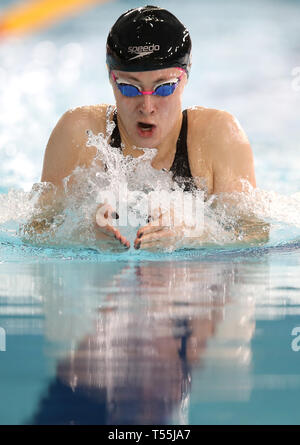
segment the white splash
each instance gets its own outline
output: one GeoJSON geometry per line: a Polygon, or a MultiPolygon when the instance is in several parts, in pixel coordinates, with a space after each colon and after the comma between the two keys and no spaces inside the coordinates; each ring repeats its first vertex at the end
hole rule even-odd
{"type": "MultiPolygon", "coordinates": [[[[57,189],[50,183],[36,183],[30,193],[12,190],[6,195],[0,195],[1,213],[0,220],[2,231],[6,230],[8,222],[18,223],[20,230],[15,229],[15,236],[21,236],[23,241],[36,244],[66,246],[75,245],[95,248],[95,215],[100,202],[99,197],[104,189],[114,193],[116,197],[114,204],[117,212],[122,204],[128,207],[128,221],[139,220],[141,226],[146,225],[148,215],[141,203],[141,193],[151,196],[156,191],[162,198],[165,192],[187,194],[173,181],[171,172],[156,170],[150,165],[156,153],[155,149],[143,149],[144,154],[138,157],[124,156],[118,148],[111,147],[102,133],[97,134],[87,131],[88,137],[87,146],[97,147],[97,154],[90,168],[78,168],[64,180],[64,190],[59,211],[53,212],[49,203],[42,212],[37,204],[43,194],[52,193],[54,203],[58,201],[57,189]],[[38,225],[45,224],[47,214],[47,230],[40,232],[29,229],[25,222],[37,221],[38,225]],[[119,190],[125,186],[128,192],[122,203],[118,200],[119,190]],[[99,163],[106,165],[106,169],[100,169],[99,163]]],[[[261,227],[270,233],[269,243],[277,243],[300,238],[300,224],[299,220],[300,200],[299,193],[289,196],[253,188],[245,183],[245,192],[210,196],[203,205],[204,217],[203,215],[204,226],[202,232],[187,243],[186,247],[195,248],[210,245],[230,245],[244,241],[246,220],[246,229],[254,232],[254,237],[247,241],[256,243],[255,234],[257,220],[261,221],[261,227]]],[[[120,228],[120,232],[132,242],[135,238],[138,227],[129,224],[120,228]]],[[[174,249],[185,246],[185,241],[174,244],[174,249]]],[[[203,191],[199,190],[196,194],[203,196],[203,191]]],[[[268,239],[267,235],[261,243],[266,243],[268,239]]]]}

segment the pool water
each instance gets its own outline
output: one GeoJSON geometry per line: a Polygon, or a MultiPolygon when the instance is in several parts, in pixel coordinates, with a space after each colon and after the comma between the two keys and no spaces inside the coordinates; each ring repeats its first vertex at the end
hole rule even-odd
{"type": "Polygon", "coordinates": [[[39,181],[44,149],[51,130],[65,109],[88,103],[113,102],[104,63],[105,39],[110,25],[124,10],[141,4],[131,1],[107,3],[32,36],[4,42],[0,45],[0,149],[1,157],[0,276],[0,424],[299,424],[300,366],[300,301],[299,162],[299,114],[300,96],[292,70],[300,64],[298,36],[300,5],[295,1],[282,2],[188,1],[185,9],[179,1],[161,1],[160,5],[171,9],[190,29],[194,44],[193,67],[184,100],[184,107],[196,104],[228,110],[238,118],[250,139],[255,157],[259,200],[263,204],[272,202],[270,241],[262,245],[213,245],[197,249],[155,253],[131,250],[125,253],[101,253],[91,248],[63,246],[34,246],[23,242],[18,235],[18,227],[30,210],[27,194],[32,184],[39,181]]]}

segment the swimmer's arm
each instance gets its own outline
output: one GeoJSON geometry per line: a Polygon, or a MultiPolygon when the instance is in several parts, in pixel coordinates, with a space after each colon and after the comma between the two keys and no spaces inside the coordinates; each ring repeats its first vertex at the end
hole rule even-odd
{"type": "MultiPolygon", "coordinates": [[[[87,147],[86,144],[88,139],[87,132],[88,128],[95,134],[100,131],[105,132],[106,112],[106,106],[102,106],[98,109],[97,116],[97,128],[93,127],[95,119],[91,118],[88,106],[69,111],[63,115],[52,132],[45,153],[41,180],[43,185],[47,186],[45,191],[42,192],[36,204],[36,210],[30,220],[21,229],[27,241],[42,241],[37,235],[44,234],[43,241],[49,243],[54,232],[57,227],[64,222],[64,212],[66,200],[71,192],[71,186],[76,179],[72,174],[77,167],[83,167],[88,168],[95,159],[97,152],[96,147],[87,147]],[[99,128],[99,121],[103,120],[103,129],[99,128]],[[68,188],[64,187],[67,179],[68,188]]],[[[121,244],[128,245],[128,241],[110,224],[110,218],[108,218],[108,223],[104,231],[102,226],[99,226],[99,215],[98,210],[104,206],[100,203],[95,212],[95,219],[93,228],[97,244],[115,237],[119,240],[121,244]]],[[[97,166],[100,170],[104,169],[103,164],[97,158],[97,166]]],[[[75,241],[80,238],[84,238],[84,234],[78,232],[75,241]]]]}
{"type": "Polygon", "coordinates": [[[60,213],[63,207],[64,188],[63,183],[64,178],[71,174],[78,164],[78,155],[79,149],[76,145],[83,142],[76,131],[76,118],[79,113],[68,111],[62,116],[53,130],[49,139],[44,156],[43,167],[41,179],[42,184],[33,186],[31,193],[33,197],[36,192],[38,196],[35,205],[35,209],[33,214],[29,221],[21,228],[26,237],[33,238],[37,234],[45,233],[50,229],[56,215],[60,213]],[[36,189],[40,188],[40,192],[36,189]]]}
{"type": "Polygon", "coordinates": [[[269,242],[270,227],[269,223],[255,216],[245,215],[247,216],[242,217],[238,220],[237,224],[234,228],[235,236],[242,242],[262,243],[269,242]]]}
{"type": "MultiPolygon", "coordinates": [[[[88,140],[87,131],[91,126],[88,109],[82,107],[74,110],[70,110],[65,113],[58,122],[51,134],[45,151],[41,181],[44,182],[50,182],[60,189],[63,189],[63,180],[69,176],[74,171],[76,167],[89,167],[91,163],[94,159],[96,154],[96,148],[86,146],[88,140]]],[[[103,168],[98,160],[99,164],[99,168],[103,168]]]]}
{"type": "Polygon", "coordinates": [[[20,228],[20,234],[23,238],[23,241],[27,241],[31,242],[36,241],[38,235],[50,233],[48,234],[51,235],[51,230],[54,230],[55,226],[60,225],[63,221],[62,215],[64,207],[63,195],[61,191],[52,184],[48,182],[49,183],[38,183],[33,185],[30,196],[30,199],[35,200],[34,209],[30,218],[20,228]]]}
{"type": "MultiPolygon", "coordinates": [[[[211,169],[213,173],[213,188],[211,194],[212,207],[226,204],[229,213],[231,208],[235,209],[240,200],[241,193],[250,193],[256,186],[252,149],[246,136],[239,124],[231,114],[218,110],[211,123],[205,138],[211,158],[211,169]]],[[[229,226],[220,221],[205,219],[204,226],[197,229],[184,230],[184,236],[179,240],[178,245],[198,247],[200,244],[214,242],[216,233],[224,239],[245,242],[267,242],[269,235],[269,224],[249,212],[241,212],[234,219],[235,223],[229,226]]],[[[136,247],[146,245],[146,239],[149,240],[148,245],[152,242],[156,242],[160,239],[170,240],[171,244],[181,233],[182,227],[157,231],[157,227],[151,227],[151,223],[139,231],[135,243],[136,247]],[[143,238],[138,239],[141,233],[143,238]]],[[[193,176],[201,179],[201,170],[197,171],[201,166],[200,162],[194,163],[193,176]]],[[[158,218],[156,226],[163,225],[158,218]]]]}
{"type": "MultiPolygon", "coordinates": [[[[212,147],[214,155],[212,164],[213,176],[213,194],[217,196],[217,200],[221,201],[228,206],[235,206],[239,201],[239,192],[249,193],[256,187],[256,183],[253,153],[250,144],[246,135],[239,123],[231,114],[224,111],[219,111],[216,116],[214,122],[214,132],[215,136],[212,147]]],[[[241,213],[237,219],[237,225],[232,228],[236,237],[244,242],[256,241],[259,242],[266,242],[269,237],[269,224],[263,220],[252,214],[241,213]]]]}
{"type": "Polygon", "coordinates": [[[212,153],[213,189],[213,194],[239,192],[246,191],[247,184],[254,188],[256,187],[256,183],[254,165],[254,160],[252,150],[250,144],[246,135],[239,123],[231,114],[224,111],[218,111],[212,123],[213,127],[210,133],[212,134],[210,144],[210,149],[212,153]]]}
{"type": "MultiPolygon", "coordinates": [[[[216,210],[216,216],[218,213],[218,209],[224,210],[226,207],[226,214],[232,217],[233,222],[229,224],[219,220],[220,225],[228,234],[232,233],[236,242],[242,242],[244,243],[253,242],[257,243],[269,241],[270,224],[264,220],[256,216],[251,210],[237,211],[239,207],[241,199],[240,193],[230,194],[225,193],[212,196],[211,199],[211,208],[216,210]]],[[[242,199],[246,198],[244,192],[242,199]]],[[[254,198],[249,195],[249,200],[254,198]]]]}
{"type": "MultiPolygon", "coordinates": [[[[95,158],[96,147],[86,147],[87,139],[87,135],[86,130],[91,128],[91,121],[89,117],[89,111],[88,107],[82,107],[76,109],[67,111],[60,119],[51,134],[45,151],[41,179],[41,181],[45,187],[38,199],[35,206],[36,210],[32,218],[27,224],[27,229],[41,233],[45,230],[49,229],[54,220],[55,216],[60,214],[63,208],[66,195],[64,181],[69,177],[68,184],[71,185],[73,180],[70,176],[77,167],[88,167],[95,158]]],[[[99,169],[104,168],[98,160],[99,169]]]]}

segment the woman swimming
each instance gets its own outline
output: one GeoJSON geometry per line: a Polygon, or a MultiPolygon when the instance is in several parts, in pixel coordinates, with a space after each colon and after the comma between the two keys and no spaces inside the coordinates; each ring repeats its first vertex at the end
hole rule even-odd
{"type": "MultiPolygon", "coordinates": [[[[116,104],[109,118],[116,124],[110,139],[111,146],[119,147],[124,156],[138,157],[144,153],[141,147],[156,148],[156,154],[151,163],[154,169],[172,171],[173,179],[187,191],[205,187],[206,196],[243,191],[245,183],[256,188],[253,155],[248,139],[236,119],[226,111],[201,107],[193,107],[182,111],[182,96],[191,69],[191,41],[189,31],[175,16],[165,9],[153,6],[134,8],[122,14],[110,30],[107,40],[107,66],[116,104]]],[[[94,133],[107,135],[107,117],[112,107],[107,105],[82,106],[65,113],[52,132],[46,149],[41,181],[53,183],[59,191],[63,189],[63,180],[78,167],[88,167],[95,159],[97,150],[87,146],[87,128],[94,133]]],[[[184,234],[182,225],[168,227],[162,224],[162,213],[158,210],[150,221],[138,230],[134,244],[135,249],[169,246],[184,234]]],[[[94,220],[96,239],[109,241],[127,248],[131,244],[111,222],[116,210],[107,203],[98,207],[94,220]]],[[[99,169],[108,168],[98,160],[99,169]]]]}

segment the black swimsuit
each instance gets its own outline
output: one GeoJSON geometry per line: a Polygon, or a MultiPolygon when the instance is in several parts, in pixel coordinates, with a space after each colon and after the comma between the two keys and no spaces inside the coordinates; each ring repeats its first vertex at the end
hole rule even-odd
{"type": "MultiPolygon", "coordinates": [[[[179,184],[183,189],[185,191],[191,191],[196,188],[191,172],[189,164],[187,145],[187,110],[184,110],[182,114],[182,124],[179,136],[177,142],[175,157],[172,165],[169,171],[173,172],[173,180],[179,184]]],[[[117,113],[115,112],[113,116],[113,120],[115,124],[114,130],[113,130],[110,143],[111,146],[121,148],[121,138],[117,122],[117,113]]]]}

